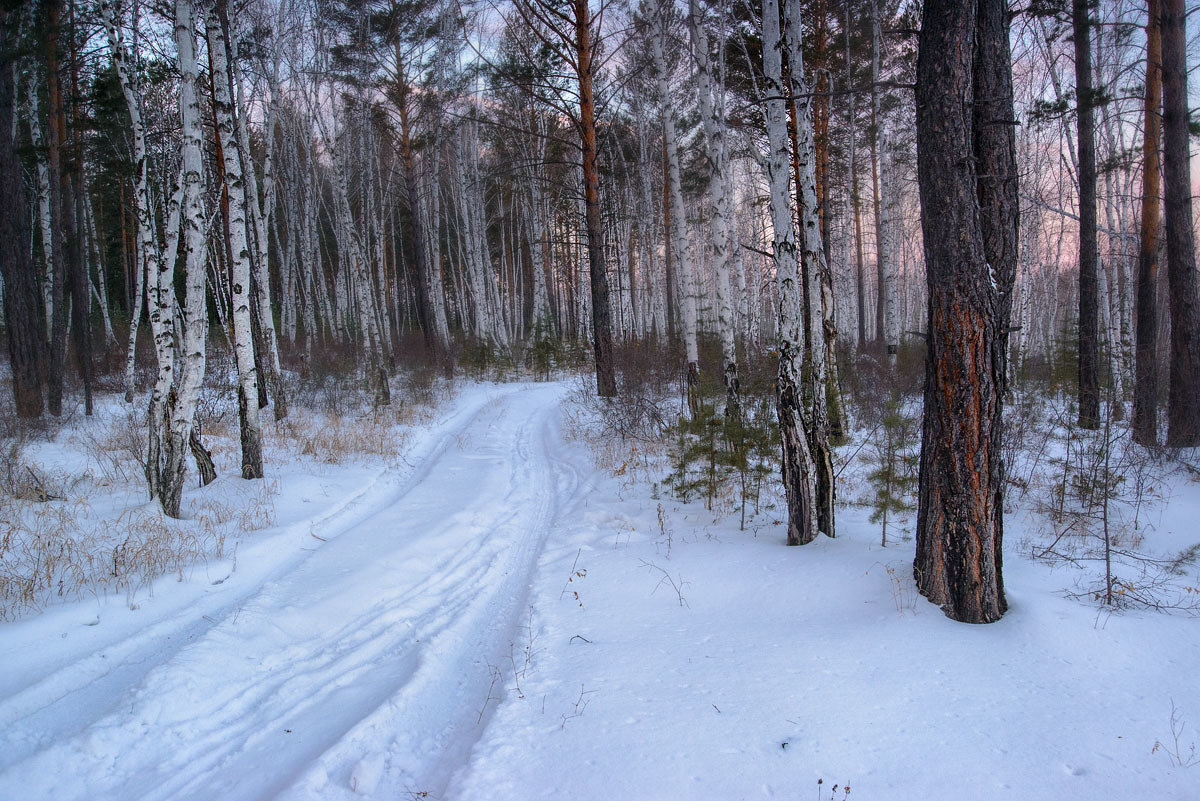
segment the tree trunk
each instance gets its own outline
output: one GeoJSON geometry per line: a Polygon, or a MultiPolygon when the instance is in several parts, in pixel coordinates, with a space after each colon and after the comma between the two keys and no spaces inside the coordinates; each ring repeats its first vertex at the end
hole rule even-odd
{"type": "Polygon", "coordinates": [[[725,121],[714,106],[714,92],[722,89],[713,86],[706,29],[697,0],[689,0],[689,17],[694,57],[697,63],[697,77],[701,122],[705,135],[705,146],[709,168],[709,193],[712,210],[712,239],[719,338],[722,346],[723,378],[726,391],[726,419],[741,420],[740,392],[729,275],[729,247],[732,218],[728,188],[728,160],[726,142],[725,121]]]}
{"type": "MultiPolygon", "coordinates": [[[[803,273],[808,296],[814,304],[820,299],[823,309],[827,308],[821,283],[822,276],[827,270],[821,238],[815,171],[815,153],[811,111],[812,92],[805,79],[800,21],[801,13],[798,0],[784,0],[784,34],[788,55],[789,93],[794,109],[798,185],[797,191],[803,273]]],[[[815,469],[817,527],[829,537],[835,536],[834,513],[835,483],[827,413],[826,387],[825,315],[818,316],[815,312],[808,319],[805,338],[811,345],[808,349],[809,356],[808,395],[811,403],[807,436],[815,469]]]]}
{"type": "Polygon", "coordinates": [[[50,344],[47,377],[47,403],[50,414],[57,417],[62,415],[67,328],[66,309],[66,283],[64,203],[64,175],[62,163],[63,131],[59,124],[63,118],[58,56],[62,0],[51,0],[46,5],[47,32],[45,41],[49,111],[48,122],[48,160],[50,184],[51,229],[53,245],[51,268],[51,317],[47,322],[50,344]]]}
{"type": "Polygon", "coordinates": [[[804,359],[803,341],[808,338],[801,312],[802,291],[789,188],[789,154],[788,113],[782,73],[782,54],[785,44],[780,27],[779,0],[763,0],[763,45],[765,112],[769,144],[767,163],[778,296],[779,361],[776,382],[776,406],[780,427],[782,454],[782,477],[788,506],[787,545],[803,545],[815,539],[818,531],[816,487],[816,468],[810,452],[803,418],[802,367],[804,359]]]}
{"type": "Polygon", "coordinates": [[[1163,153],[1166,245],[1170,296],[1170,359],[1171,371],[1168,401],[1168,429],[1166,442],[1169,447],[1189,447],[1200,445],[1200,300],[1197,296],[1196,262],[1191,191],[1185,19],[1185,3],[1181,0],[1163,0],[1161,33],[1163,82],[1163,153]]]}
{"type": "Polygon", "coordinates": [[[1156,296],[1157,285],[1161,187],[1160,170],[1162,81],[1161,22],[1160,0],[1148,0],[1146,78],[1144,106],[1142,192],[1138,270],[1136,282],[1136,315],[1135,382],[1133,408],[1133,436],[1136,442],[1150,446],[1157,445],[1158,424],[1157,409],[1159,390],[1158,365],[1158,312],[1156,296]]]}
{"type": "Polygon", "coordinates": [[[203,12],[197,22],[192,0],[176,0],[174,33],[180,70],[181,168],[179,189],[174,193],[168,209],[167,246],[149,289],[152,306],[150,316],[159,370],[150,403],[147,472],[152,497],[157,496],[166,515],[179,518],[186,464],[185,460],[197,402],[206,366],[205,342],[208,325],[206,302],[206,256],[205,213],[202,196],[204,181],[195,38],[197,24],[203,24],[203,12]],[[177,246],[181,248],[185,272],[185,306],[181,314],[183,327],[178,370],[174,356],[174,320],[177,314],[174,298],[174,267],[177,246]]]}
{"type": "Polygon", "coordinates": [[[1097,174],[1094,135],[1094,94],[1092,85],[1089,7],[1089,0],[1073,0],[1072,15],[1075,59],[1077,115],[1079,203],[1079,290],[1078,335],[1079,426],[1086,429],[1099,428],[1099,358],[1097,201],[1097,174]]]}
{"type": "Polygon", "coordinates": [[[699,366],[694,268],[687,236],[687,224],[681,186],[681,175],[674,115],[674,110],[664,52],[664,44],[670,4],[665,0],[659,0],[655,31],[652,46],[659,98],[662,109],[664,144],[667,166],[666,182],[670,199],[670,215],[671,245],[669,251],[673,253],[678,266],[682,331],[685,349],[687,398],[690,417],[696,418],[699,408],[699,366]]]}
{"type": "Polygon", "coordinates": [[[585,215],[590,278],[593,344],[596,367],[598,396],[615,397],[617,393],[609,300],[609,291],[603,245],[603,231],[600,209],[593,79],[594,73],[592,33],[590,27],[592,19],[587,0],[573,0],[574,11],[577,79],[579,83],[579,128],[581,141],[585,215]]]}
{"type": "MultiPolygon", "coordinates": [[[[243,101],[240,75],[238,67],[237,42],[230,29],[230,23],[224,4],[218,10],[223,33],[230,45],[228,60],[239,157],[243,166],[244,190],[246,205],[248,247],[251,258],[251,303],[256,362],[259,377],[258,388],[260,408],[266,406],[268,386],[273,404],[273,415],[276,422],[287,418],[288,408],[278,349],[278,335],[274,320],[271,290],[268,228],[274,211],[275,197],[273,168],[274,120],[274,104],[266,111],[263,195],[260,201],[258,180],[251,155],[247,118],[249,114],[243,101]]],[[[273,86],[272,101],[276,93],[273,86]]]]}
{"type": "Polygon", "coordinates": [[[21,211],[29,207],[23,173],[14,138],[13,102],[18,92],[13,68],[14,52],[8,31],[8,12],[0,11],[0,201],[10,212],[0,216],[0,276],[3,280],[4,311],[16,414],[21,418],[37,418],[43,414],[43,399],[40,375],[43,359],[44,332],[39,320],[39,301],[30,246],[29,216],[21,211]]]}
{"type": "Polygon", "coordinates": [[[442,340],[441,334],[434,322],[433,301],[430,289],[428,256],[419,193],[419,182],[412,142],[411,120],[409,112],[410,88],[407,77],[401,43],[398,36],[395,43],[396,81],[397,95],[396,104],[399,110],[401,126],[401,150],[410,223],[409,254],[412,261],[412,272],[416,279],[417,319],[422,331],[426,349],[438,360],[442,359],[450,343],[442,340]]]}
{"type": "Polygon", "coordinates": [[[857,323],[857,349],[862,350],[867,343],[866,321],[867,317],[865,297],[865,272],[862,237],[861,206],[858,175],[857,152],[857,125],[856,94],[853,87],[852,65],[850,49],[851,8],[848,2],[845,6],[845,46],[846,90],[848,95],[847,112],[847,134],[849,142],[849,168],[848,189],[854,229],[857,323]]]}
{"type": "MultiPolygon", "coordinates": [[[[71,52],[70,68],[71,88],[71,129],[73,160],[71,173],[68,177],[71,205],[69,216],[64,216],[63,222],[68,224],[71,250],[70,271],[72,326],[77,366],[83,384],[85,416],[93,415],[94,347],[90,318],[91,300],[91,285],[88,268],[86,240],[87,232],[84,197],[87,190],[86,184],[82,135],[83,123],[80,113],[82,99],[79,77],[79,42],[76,35],[75,5],[73,1],[70,7],[70,30],[71,52]]],[[[61,115],[65,132],[65,106],[61,115]]]]}
{"type": "Polygon", "coordinates": [[[1015,256],[1016,213],[1011,121],[1013,116],[1006,3],[1001,0],[930,0],[924,5],[917,71],[918,172],[929,299],[924,419],[920,465],[915,576],[920,592],[955,620],[980,623],[998,620],[1006,609],[1001,572],[1001,523],[1004,476],[1000,450],[1000,415],[1005,382],[1005,327],[1015,256]]]}
{"type": "Polygon", "coordinates": [[[251,323],[251,262],[247,232],[247,209],[243,171],[238,144],[235,138],[235,125],[227,56],[227,26],[219,19],[225,16],[225,0],[218,0],[216,14],[207,18],[207,34],[212,66],[212,79],[217,131],[220,141],[230,209],[227,249],[231,258],[231,292],[233,343],[239,379],[238,395],[243,479],[263,478],[262,437],[259,417],[258,386],[259,379],[251,323]]]}
{"type": "Polygon", "coordinates": [[[872,195],[876,234],[876,262],[877,292],[875,316],[875,338],[878,343],[885,344],[889,363],[894,369],[898,350],[898,331],[895,326],[895,282],[894,267],[890,264],[891,250],[891,208],[887,169],[889,146],[881,113],[880,83],[880,65],[882,45],[882,34],[878,0],[872,0],[871,16],[872,22],[872,58],[871,117],[872,195]]]}

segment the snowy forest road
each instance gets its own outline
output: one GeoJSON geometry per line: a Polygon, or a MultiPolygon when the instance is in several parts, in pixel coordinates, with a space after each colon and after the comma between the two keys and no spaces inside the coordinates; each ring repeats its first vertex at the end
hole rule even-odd
{"type": "Polygon", "coordinates": [[[578,472],[555,456],[561,384],[490,388],[435,430],[409,469],[383,480],[340,510],[304,524],[309,546],[276,555],[269,571],[242,568],[188,605],[147,605],[144,619],[98,649],[81,646],[75,658],[33,684],[0,697],[0,720],[23,739],[4,735],[0,771],[1,798],[239,799],[352,797],[356,793],[439,795],[468,756],[505,686],[494,667],[507,662],[528,604],[530,583],[546,538],[582,492],[578,472]]]}

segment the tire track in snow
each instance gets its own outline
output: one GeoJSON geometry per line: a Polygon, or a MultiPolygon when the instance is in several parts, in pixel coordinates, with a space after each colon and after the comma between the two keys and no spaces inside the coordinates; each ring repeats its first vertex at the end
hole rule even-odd
{"type": "Polygon", "coordinates": [[[528,596],[530,575],[557,511],[556,487],[547,430],[562,390],[546,386],[505,395],[449,429],[410,476],[382,499],[363,499],[355,509],[335,513],[341,534],[304,560],[228,604],[217,621],[194,632],[192,643],[159,657],[160,666],[143,672],[119,705],[75,735],[21,761],[0,778],[0,788],[44,788],[47,797],[196,798],[336,797],[369,790],[367,781],[380,781],[390,798],[408,788],[443,789],[482,731],[476,716],[488,693],[486,665],[500,663],[528,596]],[[55,782],[54,767],[70,763],[87,773],[55,782]],[[448,487],[469,496],[455,513],[447,515],[448,487]],[[471,451],[450,448],[468,438],[471,451]]]}
{"type": "Polygon", "coordinates": [[[292,553],[282,560],[276,555],[261,560],[258,574],[253,567],[201,590],[203,595],[173,598],[174,603],[145,614],[158,614],[135,629],[115,624],[87,631],[74,658],[0,700],[0,772],[41,748],[74,735],[128,701],[125,696],[152,668],[225,621],[239,616],[243,602],[265,582],[294,568],[312,555],[313,548],[296,549],[295,542],[309,543],[311,533],[332,540],[353,527],[381,505],[397,502],[422,482],[437,461],[496,397],[485,395],[455,411],[437,425],[433,434],[411,454],[416,461],[385,468],[360,490],[313,517],[284,526],[280,533],[250,546],[250,559],[243,558],[243,563],[254,562],[253,552],[282,547],[292,553]]]}

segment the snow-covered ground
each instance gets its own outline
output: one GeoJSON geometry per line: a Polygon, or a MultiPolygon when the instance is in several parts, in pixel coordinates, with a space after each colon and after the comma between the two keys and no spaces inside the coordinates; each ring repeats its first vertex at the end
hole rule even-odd
{"type": "MultiPolygon", "coordinates": [[[[409,429],[400,456],[316,468],[301,460],[270,463],[272,527],[244,533],[235,549],[138,590],[58,603],[0,626],[0,799],[558,799],[1023,799],[1200,799],[1200,768],[1175,765],[1200,738],[1200,620],[1135,610],[1112,615],[1063,594],[1076,577],[1022,557],[1021,514],[1010,517],[1005,575],[1011,611],[989,627],[956,624],[914,594],[909,541],[883,548],[865,507],[839,509],[839,538],[788,549],[769,508],[740,531],[738,516],[663,497],[627,462],[603,470],[561,415],[567,384],[477,384],[465,388],[426,425],[409,429]]],[[[1200,491],[1177,475],[1168,506],[1155,517],[1157,536],[1199,540],[1200,491]]],[[[218,494],[227,505],[265,503],[238,478],[190,495],[218,494]]]]}

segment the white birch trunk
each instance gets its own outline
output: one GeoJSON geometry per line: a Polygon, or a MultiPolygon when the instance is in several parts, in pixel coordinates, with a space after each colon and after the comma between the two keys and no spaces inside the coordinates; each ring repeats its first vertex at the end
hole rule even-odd
{"type": "Polygon", "coordinates": [[[803,262],[805,266],[810,302],[815,305],[817,297],[821,299],[821,314],[814,308],[810,316],[809,338],[811,357],[811,408],[809,441],[816,470],[818,527],[830,537],[834,536],[834,480],[829,442],[829,426],[826,393],[827,366],[831,363],[828,352],[834,332],[830,316],[833,308],[832,281],[822,279],[828,272],[820,229],[815,174],[815,154],[811,111],[812,93],[805,79],[801,34],[801,13],[798,0],[784,0],[784,36],[788,53],[790,90],[795,108],[798,169],[800,184],[797,188],[803,262]]]}
{"type": "Polygon", "coordinates": [[[665,59],[664,43],[670,10],[673,6],[670,0],[658,0],[655,30],[651,43],[660,105],[662,109],[664,144],[667,156],[667,177],[671,206],[671,245],[678,269],[681,327],[687,363],[689,398],[694,409],[694,394],[699,375],[696,301],[694,283],[694,266],[687,236],[687,218],[682,196],[680,166],[674,116],[674,106],[665,59]]]}
{"type": "Polygon", "coordinates": [[[239,157],[242,163],[249,228],[248,234],[255,247],[251,259],[252,282],[262,349],[261,357],[267,373],[266,377],[274,405],[275,420],[286,418],[287,405],[282,396],[281,368],[270,286],[269,255],[269,228],[274,208],[273,150],[274,136],[274,103],[268,107],[265,121],[264,192],[260,200],[258,181],[249,146],[248,115],[238,65],[236,37],[233,37],[231,66],[236,105],[236,125],[239,157]]]}
{"type": "Polygon", "coordinates": [[[116,337],[112,327],[107,292],[107,284],[103,259],[99,247],[99,241],[95,225],[93,206],[90,193],[85,193],[83,198],[85,219],[87,227],[89,250],[94,267],[94,273],[92,285],[92,292],[96,302],[100,309],[105,336],[106,347],[116,345],[116,337]]]}
{"type": "Polygon", "coordinates": [[[889,364],[894,370],[898,352],[898,330],[895,323],[896,289],[895,266],[891,263],[892,249],[892,208],[889,178],[889,166],[890,154],[885,122],[881,113],[881,102],[879,88],[882,39],[878,0],[872,0],[872,119],[874,123],[876,168],[875,181],[877,239],[876,244],[878,290],[882,295],[881,302],[883,306],[883,330],[878,335],[885,343],[889,364]]]}
{"type": "Polygon", "coordinates": [[[49,165],[45,153],[45,143],[41,126],[38,105],[37,71],[31,68],[27,74],[25,113],[30,133],[30,143],[36,157],[37,191],[39,231],[43,249],[42,276],[41,283],[46,320],[54,320],[53,287],[56,273],[53,268],[53,245],[49,165]]]}
{"type": "Polygon", "coordinates": [[[217,131],[221,143],[226,187],[229,199],[229,249],[231,253],[231,314],[233,346],[239,379],[239,403],[241,430],[242,474],[245,479],[263,478],[262,437],[258,403],[258,373],[256,365],[251,324],[251,256],[247,230],[247,208],[244,173],[236,129],[227,60],[226,32],[219,21],[210,16],[206,22],[207,39],[211,57],[213,90],[217,131]]]}
{"type": "MultiPolygon", "coordinates": [[[[160,255],[153,246],[153,228],[149,225],[139,231],[150,295],[150,319],[159,371],[151,399],[147,471],[152,496],[157,495],[165,513],[178,518],[185,472],[185,448],[192,431],[196,406],[206,366],[205,337],[207,330],[205,252],[205,225],[202,192],[204,183],[199,102],[197,92],[197,67],[195,54],[196,14],[191,0],[175,0],[174,31],[180,76],[179,101],[181,120],[181,167],[179,187],[173,194],[168,208],[167,251],[160,255]],[[185,230],[182,242],[185,270],[185,305],[182,311],[179,365],[175,359],[175,329],[179,319],[173,284],[176,250],[180,242],[179,229],[181,222],[185,230]]],[[[152,221],[149,203],[143,211],[138,214],[152,221]]]]}
{"type": "Polygon", "coordinates": [[[776,391],[783,452],[782,471],[788,505],[787,541],[789,545],[805,544],[815,539],[817,532],[815,466],[808,444],[803,417],[803,378],[802,373],[804,328],[801,310],[803,300],[789,190],[790,161],[785,88],[782,79],[782,53],[784,42],[780,31],[779,0],[763,0],[763,46],[765,109],[769,146],[767,165],[778,291],[779,362],[776,391]]]}
{"type": "Polygon", "coordinates": [[[739,386],[729,272],[730,208],[726,173],[728,169],[724,119],[717,119],[713,96],[714,89],[708,50],[708,39],[698,0],[689,0],[689,16],[694,58],[696,62],[701,120],[705,135],[706,152],[710,166],[709,196],[712,208],[713,256],[716,291],[718,332],[722,346],[723,370],[727,404],[725,412],[727,417],[740,418],[739,386]]]}

